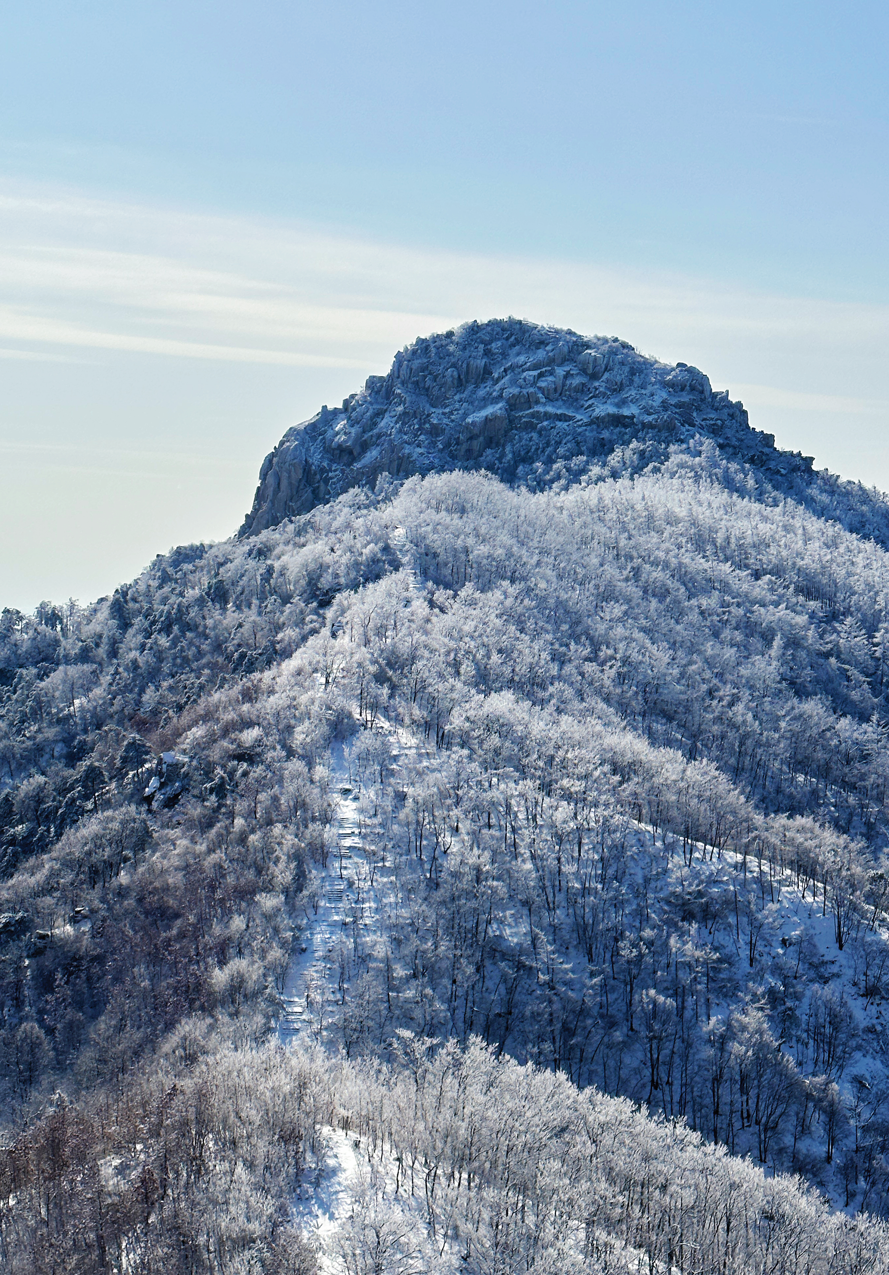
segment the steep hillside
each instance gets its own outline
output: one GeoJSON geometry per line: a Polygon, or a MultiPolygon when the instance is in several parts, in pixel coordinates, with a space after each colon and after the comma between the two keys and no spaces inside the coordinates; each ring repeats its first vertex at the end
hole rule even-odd
{"type": "Polygon", "coordinates": [[[655,364],[625,346],[508,320],[420,341],[359,395],[291,432],[265,463],[251,518],[230,542],[179,548],[97,605],[2,614],[0,640],[0,1079],[7,1118],[0,1198],[0,1257],[9,1271],[314,1271],[631,1271],[883,1271],[889,1255],[882,1217],[889,1213],[889,878],[887,874],[889,591],[886,502],[778,450],[694,369],[655,364]]]}

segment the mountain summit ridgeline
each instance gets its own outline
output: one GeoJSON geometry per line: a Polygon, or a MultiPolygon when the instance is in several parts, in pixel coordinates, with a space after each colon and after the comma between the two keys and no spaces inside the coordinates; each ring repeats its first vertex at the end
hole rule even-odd
{"type": "Polygon", "coordinates": [[[775,448],[773,436],[751,428],[745,408],[723,391],[713,391],[706,374],[681,362],[674,366],[639,354],[628,342],[617,338],[583,337],[572,331],[509,319],[468,323],[455,330],[418,340],[397,354],[387,376],[372,376],[338,408],[323,407],[313,418],[290,429],[264,463],[254,503],[240,534],[253,534],[309,510],[357,485],[372,487],[383,473],[395,478],[453,470],[485,469],[506,483],[538,487],[569,478],[620,449],[634,448],[633,458],[622,457],[621,468],[664,460],[670,448],[701,438],[714,440],[729,459],[752,464],[776,484],[812,476],[812,458],[775,448]]]}

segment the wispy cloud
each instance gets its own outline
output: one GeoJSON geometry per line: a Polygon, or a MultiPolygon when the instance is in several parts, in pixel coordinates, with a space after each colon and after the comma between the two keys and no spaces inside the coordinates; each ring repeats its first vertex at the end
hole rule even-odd
{"type": "Polygon", "coordinates": [[[11,347],[0,347],[0,359],[29,362],[81,363],[85,361],[76,357],[54,352],[27,350],[11,347]]]}
{"type": "Polygon", "coordinates": [[[592,332],[618,333],[658,357],[696,362],[736,393],[768,387],[770,407],[869,414],[883,409],[882,354],[889,339],[889,307],[764,294],[710,280],[640,271],[603,262],[511,257],[427,250],[327,233],[323,228],[269,220],[216,216],[98,200],[70,192],[29,190],[0,186],[0,290],[0,338],[34,355],[71,349],[136,353],[151,356],[316,368],[380,370],[403,343],[470,318],[512,313],[592,332]]]}
{"type": "MultiPolygon", "coordinates": [[[[90,348],[96,350],[113,350],[180,358],[282,365],[300,367],[361,367],[359,359],[282,349],[260,348],[227,344],[191,341],[116,331],[100,330],[45,316],[0,307],[0,336],[39,343],[90,348]]],[[[59,356],[18,352],[19,357],[54,359],[59,356]]]]}
{"type": "Polygon", "coordinates": [[[322,227],[256,218],[218,216],[89,198],[76,192],[0,184],[0,360],[4,361],[0,480],[0,538],[21,547],[0,562],[0,599],[33,605],[39,596],[96,595],[135,573],[159,549],[177,541],[230,534],[248,507],[260,458],[289,424],[359,385],[368,373],[386,371],[395,350],[419,336],[471,319],[510,314],[631,340],[644,353],[700,365],[715,385],[746,401],[753,423],[838,472],[889,487],[888,407],[884,368],[889,336],[889,306],[767,294],[723,281],[642,271],[608,261],[603,245],[591,244],[584,261],[438,251],[329,233],[322,227]]]}
{"type": "Polygon", "coordinates": [[[6,303],[0,310],[0,336],[25,343],[126,351],[165,356],[311,367],[362,367],[423,331],[446,325],[452,317],[425,307],[399,306],[394,280],[416,265],[400,251],[330,237],[322,232],[264,223],[166,212],[69,196],[14,194],[7,190],[0,199],[3,246],[0,250],[0,284],[6,303]],[[160,251],[146,251],[146,242],[163,245],[160,251]]]}

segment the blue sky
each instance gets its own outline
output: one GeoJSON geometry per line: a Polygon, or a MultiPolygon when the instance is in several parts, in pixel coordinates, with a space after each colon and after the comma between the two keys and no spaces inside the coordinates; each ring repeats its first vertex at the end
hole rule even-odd
{"type": "Polygon", "coordinates": [[[206,3],[29,3],[6,7],[0,44],[0,537],[0,603],[32,607],[41,597],[98,596],[175,542],[228,535],[250,503],[258,463],[288,425],[349,392],[412,337],[468,318],[507,313],[625,337],[649,354],[695,363],[747,405],[754,423],[836,471],[889,489],[888,396],[884,373],[889,325],[889,250],[885,233],[889,107],[885,66],[889,10],[878,4],[508,4],[206,3]]]}

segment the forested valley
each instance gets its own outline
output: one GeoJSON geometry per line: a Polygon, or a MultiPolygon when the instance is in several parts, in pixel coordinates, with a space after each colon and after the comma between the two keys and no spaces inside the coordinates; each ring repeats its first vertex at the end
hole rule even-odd
{"type": "Polygon", "coordinates": [[[0,1004],[0,1267],[11,1272],[180,1272],[190,1275],[453,1272],[878,1272],[889,1266],[889,755],[889,525],[885,500],[763,445],[695,370],[654,365],[626,347],[508,321],[418,344],[337,415],[320,413],[327,453],[297,437],[299,483],[267,461],[252,519],[235,539],[160,555],[138,579],[91,606],[43,604],[32,617],[6,609],[0,619],[0,1004]],[[395,457],[354,439],[401,395],[425,441],[395,457]],[[598,394],[599,443],[578,454],[578,420],[598,394]],[[656,382],[678,397],[675,420],[643,409],[656,382]],[[349,482],[323,477],[348,428],[349,482]]]}

